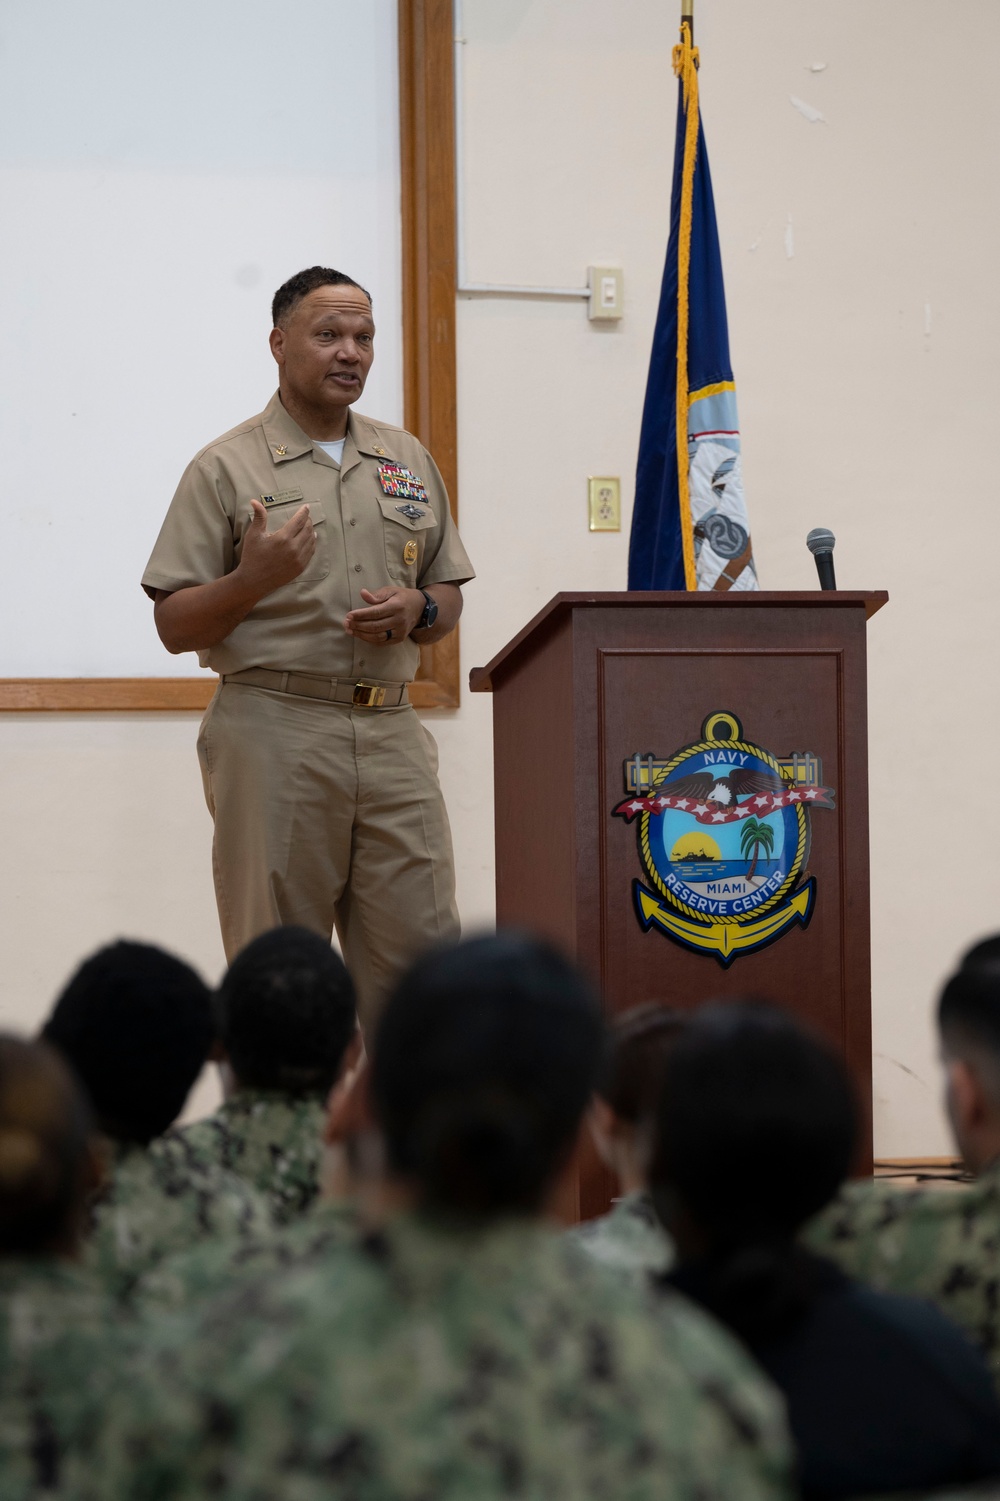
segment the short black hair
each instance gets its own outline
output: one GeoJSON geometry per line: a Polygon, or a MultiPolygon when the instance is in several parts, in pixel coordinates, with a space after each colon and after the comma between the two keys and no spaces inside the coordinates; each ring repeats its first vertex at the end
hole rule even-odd
{"type": "Polygon", "coordinates": [[[858,1124],[852,1084],[838,1055],[784,1012],[758,1001],[708,1005],[695,1013],[665,1060],[650,1179],[659,1213],[669,1219],[671,1201],[682,1202],[717,1250],[785,1240],[832,1198],[849,1172],[858,1124]]]}
{"type": "Polygon", "coordinates": [[[946,983],[941,992],[938,1007],[938,1024],[942,1041],[949,1051],[959,1053],[972,1046],[1000,1063],[1000,964],[985,960],[970,962],[967,955],[962,966],[946,983]]]}
{"type": "Polygon", "coordinates": [[[85,1167],[92,1129],[92,1117],[81,1087],[57,1053],[43,1043],[26,1041],[8,1034],[0,1035],[0,1255],[42,1254],[71,1239],[82,1214],[86,1182],[85,1167]]]}
{"type": "Polygon", "coordinates": [[[414,1184],[423,1208],[481,1220],[506,1213],[537,1211],[570,1153],[602,1063],[604,1029],[596,994],[575,966],[548,944],[534,937],[502,933],[474,938],[422,958],[402,980],[387,1003],[377,1027],[371,1073],[372,1098],[391,1168],[414,1184]]]}
{"type": "Polygon", "coordinates": [[[1000,934],[993,934],[979,941],[966,950],[959,963],[959,969],[992,970],[1000,975],[1000,934]]]}
{"type": "Polygon", "coordinates": [[[41,1033],[66,1058],[87,1090],[102,1131],[115,1140],[145,1144],[163,1132],[176,1119],[210,1051],[214,1034],[209,989],[190,965],[154,946],[123,940],[99,950],[82,964],[65,987],[41,1033]]]}
{"type": "Polygon", "coordinates": [[[216,999],[217,1033],[240,1085],[296,1093],[328,1093],[336,1078],[346,1050],[357,1026],[354,985],[343,961],[324,937],[299,926],[284,926],[258,936],[241,951],[222,980],[216,999]]]}
{"type": "Polygon", "coordinates": [[[654,1113],[659,1100],[662,1075],[667,1054],[682,1032],[687,1019],[684,1013],[656,1002],[646,1002],[616,1015],[610,1023],[610,1041],[604,1077],[598,1087],[598,1092],[618,1118],[634,1124],[648,1121],[654,1113]]]}
{"type": "Polygon", "coordinates": [[[358,288],[372,305],[371,294],[350,276],[333,268],[314,266],[297,273],[288,279],[275,293],[272,302],[272,322],[275,327],[281,326],[300,301],[315,289],[327,285],[346,285],[358,288]]]}

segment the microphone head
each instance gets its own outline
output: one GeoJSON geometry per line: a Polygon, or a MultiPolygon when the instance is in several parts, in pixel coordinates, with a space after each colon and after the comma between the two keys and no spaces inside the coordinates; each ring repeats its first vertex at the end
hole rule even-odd
{"type": "Polygon", "coordinates": [[[814,555],[820,552],[832,552],[836,541],[835,535],[828,528],[818,527],[811,530],[806,537],[806,545],[814,555]]]}

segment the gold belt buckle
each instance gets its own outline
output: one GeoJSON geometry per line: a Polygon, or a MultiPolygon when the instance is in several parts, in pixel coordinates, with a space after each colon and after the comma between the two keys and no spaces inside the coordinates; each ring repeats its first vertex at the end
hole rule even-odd
{"type": "Polygon", "coordinates": [[[380,708],[384,703],[386,695],[386,690],[384,686],[361,682],[357,682],[354,688],[352,701],[354,706],[369,708],[380,708]]]}

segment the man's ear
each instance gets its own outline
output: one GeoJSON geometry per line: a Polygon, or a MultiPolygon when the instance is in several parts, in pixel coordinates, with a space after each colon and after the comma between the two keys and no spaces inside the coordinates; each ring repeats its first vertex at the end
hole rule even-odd
{"type": "Polygon", "coordinates": [[[346,1077],[356,1070],[365,1054],[364,1036],[359,1026],[357,1025],[343,1056],[338,1073],[338,1080],[346,1077]]]}
{"type": "Polygon", "coordinates": [[[269,336],[269,344],[273,357],[280,367],[284,362],[284,351],[285,335],[284,330],[279,327],[273,327],[269,336]]]}
{"type": "Polygon", "coordinates": [[[966,1059],[948,1057],[945,1061],[945,1072],[947,1084],[947,1105],[956,1141],[963,1153],[967,1151],[967,1143],[988,1121],[990,1114],[989,1103],[975,1066],[966,1059]]]}
{"type": "Polygon", "coordinates": [[[369,1107],[367,1071],[363,1045],[357,1045],[361,1035],[359,1031],[349,1046],[336,1081],[328,1097],[322,1139],[327,1146],[343,1143],[352,1136],[371,1127],[373,1120],[369,1107]],[[352,1053],[354,1061],[349,1064],[348,1055],[352,1053]]]}
{"type": "Polygon", "coordinates": [[[589,1108],[589,1122],[592,1130],[599,1138],[608,1139],[614,1138],[617,1133],[618,1119],[608,1103],[599,1094],[593,1094],[589,1108]]]}
{"type": "Polygon", "coordinates": [[[587,1114],[587,1123],[594,1146],[600,1159],[614,1171],[618,1172],[615,1149],[622,1135],[622,1123],[607,1101],[596,1093],[592,1095],[587,1114]]]}
{"type": "Polygon", "coordinates": [[[106,1141],[99,1136],[93,1135],[90,1139],[81,1165],[82,1187],[84,1199],[89,1200],[97,1196],[104,1186],[111,1173],[110,1150],[106,1141]]]}

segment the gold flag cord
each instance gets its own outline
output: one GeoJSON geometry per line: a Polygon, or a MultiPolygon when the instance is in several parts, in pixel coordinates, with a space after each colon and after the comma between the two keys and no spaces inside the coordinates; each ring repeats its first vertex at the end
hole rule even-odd
{"type": "Polygon", "coordinates": [[[681,41],[673,50],[673,71],[682,81],[685,109],[685,130],[678,243],[677,375],[676,386],[676,444],[679,490],[680,525],[686,589],[693,592],[697,586],[693,526],[689,485],[688,427],[689,397],[688,365],[689,289],[694,183],[699,123],[698,76],[699,51],[693,46],[691,26],[686,18],[681,23],[681,41]]]}

